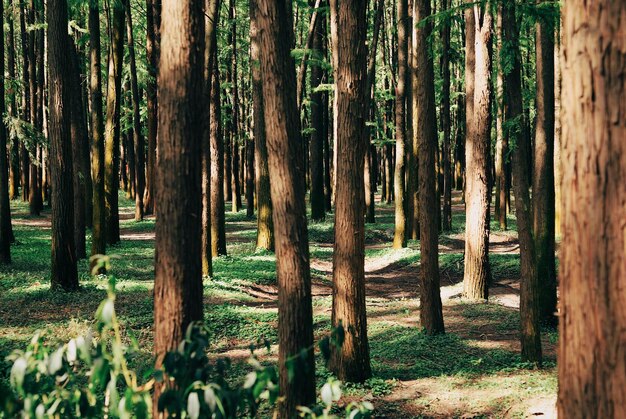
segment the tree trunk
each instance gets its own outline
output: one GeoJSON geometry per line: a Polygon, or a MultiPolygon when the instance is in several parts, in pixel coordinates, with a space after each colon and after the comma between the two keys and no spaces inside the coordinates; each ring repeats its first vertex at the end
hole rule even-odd
{"type": "Polygon", "coordinates": [[[557,308],[557,289],[555,251],[555,190],[554,167],[554,126],[555,121],[554,96],[554,24],[552,16],[548,18],[540,18],[537,24],[536,43],[536,70],[537,74],[536,89],[536,117],[535,124],[533,186],[533,196],[532,200],[533,208],[533,229],[535,242],[537,275],[540,280],[539,287],[539,318],[549,324],[555,325],[558,321],[555,315],[557,308]]]}
{"type": "Polygon", "coordinates": [[[213,59],[213,71],[210,101],[210,121],[212,121],[210,128],[211,175],[211,183],[210,187],[211,195],[211,245],[212,257],[215,257],[227,254],[225,234],[224,170],[224,153],[223,132],[221,122],[221,106],[219,68],[217,54],[213,59]]]}
{"type": "Polygon", "coordinates": [[[467,101],[472,104],[467,108],[466,159],[466,190],[465,194],[466,208],[465,259],[464,274],[464,296],[471,300],[485,300],[488,296],[488,284],[490,275],[489,266],[489,173],[491,90],[491,32],[492,20],[490,12],[486,8],[477,5],[466,11],[466,41],[470,46],[472,41],[476,48],[468,48],[466,63],[466,76],[467,101]],[[473,74],[473,82],[467,80],[473,74]],[[469,70],[470,66],[474,71],[469,70]]]}
{"type": "Polygon", "coordinates": [[[232,184],[231,189],[231,205],[233,213],[237,213],[242,207],[241,196],[240,169],[240,147],[239,140],[240,136],[239,127],[239,104],[238,81],[237,56],[237,36],[236,13],[236,7],[235,0],[230,0],[229,14],[229,18],[231,26],[229,36],[229,40],[232,50],[231,62],[229,69],[229,78],[231,85],[231,102],[232,108],[231,112],[232,120],[229,125],[229,132],[231,148],[231,179],[232,184]]]}
{"type": "MultiPolygon", "coordinates": [[[[442,32],[443,46],[441,66],[442,76],[443,81],[442,88],[442,109],[441,114],[443,130],[443,174],[444,178],[443,187],[443,202],[442,225],[444,231],[451,231],[452,227],[452,184],[451,161],[451,118],[450,87],[451,83],[449,50],[450,48],[450,23],[447,19],[443,24],[442,32]]],[[[442,11],[448,10],[449,4],[449,0],[442,0],[442,11]]]]}
{"type": "MultiPolygon", "coordinates": [[[[22,119],[28,122],[30,115],[30,97],[29,93],[30,79],[28,45],[29,41],[26,29],[26,14],[24,8],[24,1],[19,1],[20,17],[20,28],[22,47],[22,119]]],[[[30,161],[29,154],[23,141],[20,147],[21,180],[22,190],[22,201],[27,202],[29,198],[29,189],[30,185],[29,178],[30,171],[29,170],[30,161]]]]}
{"type": "Polygon", "coordinates": [[[262,0],[258,2],[254,0],[250,3],[257,8],[253,13],[258,13],[259,47],[263,53],[260,57],[260,69],[262,74],[265,124],[268,143],[272,203],[275,225],[278,292],[279,380],[280,397],[284,397],[278,408],[279,418],[295,417],[295,407],[309,405],[315,401],[315,368],[313,350],[311,286],[305,199],[305,173],[303,163],[303,144],[300,132],[300,120],[297,110],[295,65],[290,53],[293,38],[291,1],[262,0]],[[293,358],[298,372],[289,380],[287,361],[293,358]]]}
{"type": "Polygon", "coordinates": [[[625,337],[626,323],[624,280],[626,276],[626,237],[623,230],[626,217],[626,185],[624,181],[626,166],[626,43],[624,32],[625,2],[603,0],[591,2],[573,0],[565,3],[563,11],[562,75],[563,209],[563,238],[561,245],[560,282],[559,384],[558,411],[560,417],[626,418],[626,344],[625,337]]]}
{"type": "Polygon", "coordinates": [[[396,158],[394,182],[395,208],[395,226],[393,248],[396,249],[406,247],[407,243],[406,230],[407,219],[406,209],[407,205],[406,188],[406,158],[405,151],[407,139],[406,132],[406,86],[409,80],[407,68],[408,64],[408,4],[407,0],[398,0],[397,5],[397,28],[398,50],[398,76],[396,86],[395,111],[396,137],[396,158]]]}
{"type": "Polygon", "coordinates": [[[519,32],[515,18],[515,3],[511,1],[504,4],[502,13],[503,31],[503,43],[509,46],[509,52],[512,56],[512,65],[510,71],[505,74],[505,126],[509,127],[504,134],[514,139],[517,146],[513,154],[513,182],[520,247],[521,273],[520,300],[521,334],[522,360],[535,363],[541,365],[542,357],[538,312],[538,282],[533,237],[531,213],[531,205],[529,193],[530,179],[528,168],[529,157],[527,144],[528,138],[523,112],[521,74],[521,62],[518,44],[519,32]]]}
{"type": "MultiPolygon", "coordinates": [[[[13,22],[14,10],[13,0],[9,0],[9,5],[10,11],[7,15],[7,21],[9,29],[7,40],[8,78],[12,83],[8,90],[9,98],[9,115],[13,118],[18,117],[18,112],[16,96],[16,91],[17,81],[15,57],[16,59],[15,42],[15,31],[13,22]]],[[[9,200],[15,200],[19,198],[20,177],[19,158],[19,143],[17,137],[11,139],[7,138],[7,141],[11,140],[10,144],[9,179],[9,200]]]]}
{"type": "MultiPolygon", "coordinates": [[[[417,107],[415,114],[418,118],[419,156],[420,240],[421,245],[420,272],[420,319],[421,325],[428,334],[444,333],[444,326],[440,293],[440,288],[438,254],[438,225],[437,221],[438,201],[433,199],[436,193],[435,153],[437,153],[438,135],[436,117],[433,64],[430,57],[428,39],[432,31],[432,25],[429,21],[423,26],[417,28],[414,33],[416,37],[416,62],[419,78],[415,92],[417,107]]],[[[420,22],[427,18],[431,15],[430,0],[415,0],[415,23],[420,22]]]]}
{"type": "Polygon", "coordinates": [[[158,109],[157,82],[160,48],[161,0],[146,0],[146,25],[147,29],[146,38],[146,54],[148,62],[148,78],[146,87],[147,99],[147,139],[148,147],[147,152],[146,185],[144,197],[144,211],[145,215],[155,214],[156,206],[154,200],[155,193],[154,186],[156,182],[156,154],[158,127],[158,109]]]}
{"type": "Polygon", "coordinates": [[[49,42],[48,53],[50,99],[49,103],[50,113],[50,121],[49,125],[52,203],[51,289],[61,288],[67,291],[79,289],[75,249],[73,221],[74,217],[71,133],[70,125],[71,117],[71,87],[70,72],[68,66],[71,62],[71,58],[67,31],[68,23],[67,5],[65,0],[47,0],[47,30],[49,42]]]}
{"type": "Polygon", "coordinates": [[[504,68],[506,63],[502,58],[506,57],[508,60],[508,51],[505,52],[502,43],[502,5],[497,5],[497,12],[496,26],[497,36],[497,49],[500,59],[497,66],[496,93],[495,97],[496,103],[496,136],[495,159],[495,203],[494,214],[499,223],[500,230],[507,230],[507,200],[506,161],[508,157],[508,137],[504,135],[504,129],[503,125],[504,119],[503,88],[504,68]]]}
{"type": "MultiPolygon", "coordinates": [[[[155,352],[158,369],[166,352],[175,349],[183,339],[190,323],[203,319],[203,293],[201,263],[201,215],[202,211],[201,154],[204,125],[204,116],[196,110],[204,107],[204,55],[205,51],[204,0],[163,0],[162,51],[159,64],[158,87],[159,107],[159,143],[157,165],[156,201],[160,204],[156,225],[154,305],[155,333],[155,352]]],[[[154,412],[162,389],[162,384],[157,384],[154,394],[154,412]]]]}
{"type": "Polygon", "coordinates": [[[554,154],[555,190],[555,237],[562,237],[562,203],[561,182],[562,178],[561,135],[562,130],[561,125],[561,94],[561,59],[560,55],[561,49],[560,29],[558,25],[556,28],[556,39],[554,52],[555,72],[555,113],[554,154]]]}
{"type": "MultiPolygon", "coordinates": [[[[10,246],[12,238],[11,218],[11,214],[9,198],[9,175],[7,153],[7,130],[3,118],[0,122],[0,162],[0,264],[9,264],[11,261],[10,246]]],[[[0,110],[0,115],[4,117],[5,109],[5,80],[4,76],[5,64],[4,58],[5,54],[4,33],[4,2],[0,0],[0,76],[0,110]]]]}
{"type": "Polygon", "coordinates": [[[336,168],[335,237],[333,260],[333,282],[332,327],[342,326],[346,330],[343,346],[331,348],[330,368],[341,381],[362,382],[371,377],[366,312],[364,262],[364,190],[363,175],[365,152],[369,142],[365,135],[365,123],[368,111],[367,70],[367,48],[365,43],[367,32],[366,8],[357,1],[331,0],[331,22],[336,25],[336,33],[341,28],[342,34],[333,46],[334,66],[337,94],[337,152],[339,157],[336,168]]]}
{"type": "Polygon", "coordinates": [[[102,101],[101,58],[99,12],[98,0],[89,0],[89,18],[88,22],[90,35],[90,83],[89,87],[91,108],[90,112],[91,130],[92,177],[93,187],[93,217],[92,236],[91,255],[105,254],[106,248],[106,213],[104,189],[104,131],[102,101]]]}
{"type": "Polygon", "coordinates": [[[112,245],[120,242],[118,195],[119,184],[120,150],[120,139],[121,135],[120,112],[122,96],[121,91],[122,68],[123,62],[124,36],[126,0],[120,0],[113,3],[112,38],[109,54],[105,134],[105,189],[106,211],[106,228],[107,242],[112,245]]]}
{"type": "MultiPolygon", "coordinates": [[[[28,63],[30,76],[29,81],[30,111],[30,122],[38,131],[42,132],[42,125],[37,117],[38,113],[38,89],[43,89],[43,85],[38,85],[37,69],[37,65],[38,52],[35,47],[39,30],[32,29],[29,33],[28,55],[29,57],[28,63]]],[[[30,215],[39,216],[42,208],[41,191],[39,185],[39,181],[37,161],[37,150],[38,146],[34,146],[32,153],[34,160],[30,162],[29,169],[29,193],[28,198],[30,215]]],[[[28,19],[30,25],[36,25],[36,20],[35,5],[34,0],[30,0],[29,6],[28,19]]]]}
{"type": "Polygon", "coordinates": [[[274,229],[273,225],[269,170],[264,115],[263,92],[262,79],[259,65],[260,55],[260,35],[258,29],[258,14],[255,2],[250,1],[250,25],[252,94],[253,110],[253,129],[255,152],[255,164],[257,207],[257,235],[256,248],[270,251],[274,251],[274,229]]]}

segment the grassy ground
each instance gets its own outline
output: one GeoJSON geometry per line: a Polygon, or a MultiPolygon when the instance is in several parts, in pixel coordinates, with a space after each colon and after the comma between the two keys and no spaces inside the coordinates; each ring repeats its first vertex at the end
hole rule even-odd
{"type": "MultiPolygon", "coordinates": [[[[393,237],[393,208],[381,203],[377,208],[377,224],[367,226],[366,270],[369,336],[374,377],[364,384],[346,386],[347,399],[365,399],[374,402],[377,417],[524,417],[542,414],[546,417],[553,415],[557,381],[555,363],[556,332],[547,330],[543,338],[546,368],[534,371],[520,361],[518,337],[519,250],[515,231],[499,232],[496,224],[492,224],[491,259],[494,282],[491,286],[489,303],[479,304],[466,302],[461,297],[462,288],[464,215],[460,203],[456,202],[451,233],[440,237],[442,296],[447,334],[439,337],[428,337],[420,333],[418,269],[420,244],[412,241],[408,248],[396,252],[389,247],[393,237]]],[[[105,296],[106,278],[89,278],[86,260],[80,263],[82,290],[75,293],[57,293],[49,291],[50,239],[49,212],[38,218],[29,218],[27,205],[12,202],[16,243],[12,250],[14,264],[0,271],[0,380],[7,380],[10,366],[3,359],[15,348],[24,348],[36,330],[45,330],[50,342],[62,342],[85,332],[99,303],[105,296]]],[[[204,293],[206,320],[213,337],[212,356],[232,358],[231,376],[236,381],[249,370],[245,363],[250,345],[266,339],[271,345],[271,352],[259,351],[262,361],[273,362],[276,358],[277,326],[275,272],[275,257],[268,253],[256,253],[254,249],[255,221],[246,219],[244,212],[227,214],[228,256],[214,260],[215,276],[204,280],[204,293]]],[[[140,342],[141,351],[132,361],[138,370],[146,370],[152,361],[152,304],[154,241],[154,218],[136,224],[132,219],[132,203],[121,196],[122,243],[108,250],[114,256],[112,273],[119,279],[117,306],[124,327],[131,329],[140,342]]],[[[313,280],[314,329],[318,338],[328,333],[330,325],[333,227],[331,213],[326,222],[309,224],[313,280]]],[[[323,382],[329,374],[318,355],[318,379],[323,382]]],[[[515,228],[515,219],[509,219],[509,225],[515,228]]]]}

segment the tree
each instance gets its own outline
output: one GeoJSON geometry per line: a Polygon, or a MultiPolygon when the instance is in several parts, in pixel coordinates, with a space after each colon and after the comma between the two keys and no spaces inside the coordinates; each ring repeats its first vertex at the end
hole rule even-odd
{"type": "Polygon", "coordinates": [[[555,190],[554,167],[555,100],[554,79],[554,16],[550,13],[545,16],[540,16],[537,24],[536,43],[536,94],[537,116],[535,120],[535,134],[533,164],[533,195],[532,199],[533,209],[533,229],[535,242],[537,275],[540,280],[539,287],[539,304],[540,318],[549,324],[556,324],[557,292],[555,253],[555,190]]]}
{"type": "Polygon", "coordinates": [[[71,99],[70,72],[68,66],[71,60],[67,30],[68,25],[67,0],[47,0],[47,21],[49,80],[49,95],[50,121],[49,126],[51,165],[52,240],[51,251],[51,289],[61,288],[67,291],[79,289],[74,238],[74,214],[71,134],[70,129],[71,111],[70,107],[71,99]]]}
{"type": "MultiPolygon", "coordinates": [[[[203,319],[203,296],[201,261],[201,236],[197,233],[201,230],[202,194],[201,177],[201,143],[204,129],[203,114],[195,109],[202,109],[204,101],[204,0],[163,0],[162,29],[162,48],[160,57],[158,82],[159,112],[159,139],[156,193],[159,210],[156,225],[154,308],[155,330],[155,354],[159,368],[166,352],[177,347],[184,337],[188,324],[203,319]]],[[[155,413],[162,385],[158,385],[154,394],[154,409],[155,413]]]]}
{"type": "Polygon", "coordinates": [[[241,187],[239,175],[240,165],[239,140],[240,136],[239,125],[239,99],[237,53],[237,31],[236,8],[235,0],[230,0],[229,11],[230,30],[229,37],[229,43],[231,47],[231,60],[230,65],[227,70],[227,79],[231,87],[231,107],[229,111],[230,120],[227,120],[227,129],[230,139],[231,176],[229,180],[232,185],[231,190],[232,194],[231,198],[232,212],[236,213],[242,208],[241,195],[241,187]]]}
{"type": "Polygon", "coordinates": [[[467,50],[466,66],[473,64],[473,71],[466,70],[466,95],[471,104],[467,112],[466,155],[466,188],[465,192],[466,214],[464,281],[464,297],[473,300],[485,300],[488,296],[488,285],[490,276],[489,259],[489,165],[491,122],[491,40],[492,20],[491,13],[487,6],[474,5],[466,14],[466,46],[473,42],[474,50],[470,46],[467,50]],[[473,82],[467,82],[468,73],[473,78],[473,82]]]}
{"type": "Polygon", "coordinates": [[[99,0],[89,0],[89,15],[88,22],[90,37],[90,82],[89,87],[91,108],[90,109],[91,131],[92,180],[93,184],[93,215],[92,236],[91,255],[105,254],[106,248],[106,216],[104,178],[104,128],[102,104],[101,55],[99,12],[99,0]]]}
{"type": "Polygon", "coordinates": [[[146,0],[146,54],[148,62],[148,78],[146,87],[147,99],[147,137],[148,149],[147,154],[146,187],[144,197],[144,210],[145,214],[155,214],[155,205],[154,198],[155,194],[154,187],[156,180],[156,158],[158,118],[157,76],[160,51],[161,0],[146,0]]]}
{"type": "Polygon", "coordinates": [[[312,346],[313,342],[311,286],[307,223],[306,217],[303,148],[296,97],[296,79],[294,61],[290,54],[293,37],[291,0],[252,0],[256,9],[259,34],[260,58],[260,67],[263,83],[263,101],[268,150],[276,250],[278,291],[279,382],[280,396],[285,397],[279,406],[279,417],[295,417],[295,406],[308,405],[315,401],[315,366],[312,346]],[[296,375],[290,380],[287,361],[294,357],[299,361],[296,375]]]}
{"type": "Polygon", "coordinates": [[[335,236],[333,258],[333,286],[332,327],[342,326],[346,332],[344,344],[339,348],[332,348],[330,367],[340,380],[355,382],[363,382],[371,376],[366,313],[364,261],[365,242],[364,221],[364,184],[363,175],[365,154],[369,139],[364,135],[368,109],[367,74],[367,48],[365,43],[367,32],[366,8],[364,2],[349,0],[331,0],[331,24],[337,25],[335,31],[342,31],[333,50],[335,66],[334,71],[337,99],[337,141],[336,146],[338,157],[335,171],[337,179],[335,197],[335,236]]]}
{"type": "MultiPolygon", "coordinates": [[[[442,38],[442,52],[441,67],[443,83],[442,86],[442,102],[441,115],[443,131],[443,181],[443,202],[442,225],[444,231],[450,231],[452,228],[452,182],[451,159],[451,116],[450,89],[451,85],[450,62],[450,20],[446,18],[442,24],[441,34],[442,38]]],[[[449,10],[449,0],[442,0],[442,10],[449,10]]]]}
{"type": "MultiPolygon", "coordinates": [[[[9,177],[9,199],[14,200],[19,198],[20,177],[19,160],[19,144],[17,136],[11,138],[11,144],[9,168],[10,172],[9,177]]],[[[8,81],[17,82],[16,69],[15,33],[14,24],[14,5],[13,0],[9,0],[9,11],[7,14],[7,21],[9,29],[7,40],[8,48],[7,54],[8,76],[8,81]]],[[[18,117],[18,112],[16,96],[16,88],[12,87],[8,89],[9,97],[9,115],[12,117],[18,117]]]]}
{"type": "Polygon", "coordinates": [[[106,213],[106,232],[107,242],[112,245],[120,242],[118,193],[119,185],[119,172],[120,128],[121,92],[121,85],[123,61],[125,16],[126,6],[126,0],[120,0],[112,3],[113,15],[111,25],[111,42],[109,54],[106,115],[105,136],[105,191],[106,213]]]}
{"type": "Polygon", "coordinates": [[[406,155],[405,150],[407,141],[406,130],[406,86],[409,80],[408,67],[408,18],[408,0],[397,0],[398,72],[396,87],[395,109],[396,143],[394,186],[395,206],[395,227],[393,247],[397,249],[406,247],[407,243],[406,232],[407,216],[406,211],[407,207],[406,184],[406,155]]]}
{"type": "MultiPolygon", "coordinates": [[[[20,29],[22,48],[22,119],[28,122],[30,115],[30,98],[29,91],[30,81],[28,45],[28,36],[26,30],[26,19],[24,7],[24,1],[19,1],[20,19],[20,29]]],[[[20,149],[21,182],[22,188],[22,200],[26,202],[29,198],[29,173],[30,158],[24,142],[22,142],[20,149]]]]}
{"type": "Polygon", "coordinates": [[[573,0],[565,3],[563,11],[562,74],[562,158],[563,236],[560,261],[559,378],[558,417],[587,417],[620,418],[626,416],[626,347],[624,337],[626,325],[624,282],[626,271],[624,224],[626,217],[626,185],[623,180],[626,169],[626,83],[626,40],[623,33],[626,2],[601,0],[592,2],[573,0]]]}
{"type": "Polygon", "coordinates": [[[415,32],[417,45],[415,58],[417,71],[419,78],[417,88],[414,93],[417,105],[417,120],[419,143],[419,169],[420,241],[421,245],[420,272],[420,318],[421,326],[430,334],[444,333],[444,326],[439,282],[438,243],[438,225],[437,221],[438,203],[436,191],[435,153],[437,153],[438,135],[436,117],[433,63],[430,57],[428,39],[432,31],[432,26],[430,22],[421,23],[431,15],[430,0],[416,0],[414,20],[415,24],[419,25],[415,32]]]}
{"type": "Polygon", "coordinates": [[[5,68],[4,55],[4,2],[0,0],[0,76],[0,107],[0,132],[0,157],[0,264],[7,264],[11,262],[10,246],[12,238],[11,217],[9,198],[9,176],[7,153],[5,152],[7,147],[7,130],[4,122],[5,104],[5,83],[4,72],[5,68]]]}
{"type": "Polygon", "coordinates": [[[262,79],[260,68],[260,51],[258,25],[257,21],[258,15],[256,1],[250,1],[250,49],[253,114],[253,131],[255,151],[255,164],[257,208],[257,236],[256,245],[257,249],[274,251],[274,233],[268,161],[268,154],[265,129],[262,79]]]}
{"type": "Polygon", "coordinates": [[[213,68],[212,83],[210,101],[210,121],[212,121],[210,128],[211,174],[211,184],[210,188],[211,194],[211,243],[212,256],[215,257],[227,254],[225,234],[224,165],[224,152],[223,133],[221,121],[221,110],[219,68],[216,55],[213,60],[213,68]]]}
{"type": "MultiPolygon", "coordinates": [[[[38,29],[33,29],[29,31],[28,53],[29,77],[30,122],[37,130],[41,132],[43,127],[42,122],[38,119],[39,107],[38,95],[43,95],[43,83],[38,83],[38,76],[43,74],[37,74],[37,59],[43,58],[43,51],[36,50],[35,45],[39,36],[41,31],[38,29]]],[[[39,216],[43,206],[42,203],[39,179],[38,162],[40,155],[39,146],[35,145],[32,151],[32,155],[35,161],[30,160],[29,171],[29,188],[28,192],[29,209],[30,215],[39,216]]],[[[28,23],[34,27],[36,24],[36,6],[34,0],[30,0],[28,11],[28,23]]]]}

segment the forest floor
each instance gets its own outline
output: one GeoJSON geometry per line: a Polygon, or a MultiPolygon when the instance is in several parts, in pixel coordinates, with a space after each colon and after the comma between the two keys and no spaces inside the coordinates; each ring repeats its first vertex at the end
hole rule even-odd
{"type": "MultiPolygon", "coordinates": [[[[544,368],[539,370],[521,362],[519,354],[519,251],[514,217],[508,219],[510,230],[501,231],[496,223],[492,223],[490,259],[493,276],[488,303],[471,303],[461,299],[463,270],[464,214],[459,195],[455,193],[452,232],[440,235],[440,257],[441,287],[446,335],[429,337],[419,331],[419,242],[409,242],[408,249],[391,250],[393,235],[393,206],[378,204],[375,224],[366,225],[366,273],[368,324],[373,377],[363,385],[346,385],[343,402],[369,399],[375,406],[375,418],[480,418],[555,417],[557,332],[549,329],[543,332],[544,368]]],[[[12,202],[16,246],[12,247],[13,265],[0,269],[0,380],[7,380],[10,365],[3,359],[15,349],[24,349],[37,330],[42,330],[52,343],[61,343],[85,332],[93,322],[93,316],[100,302],[106,295],[106,277],[90,278],[87,261],[80,261],[82,291],[66,294],[49,291],[50,251],[50,222],[48,209],[41,217],[30,217],[25,203],[12,202]]],[[[275,281],[275,259],[272,254],[255,252],[256,221],[245,218],[245,210],[238,213],[227,212],[227,232],[228,256],[214,259],[214,277],[204,279],[205,319],[212,335],[211,357],[229,357],[233,361],[229,373],[233,380],[240,380],[249,370],[246,360],[250,354],[250,346],[266,339],[272,345],[269,353],[264,349],[256,352],[263,363],[276,361],[277,293],[275,281]]],[[[116,307],[122,323],[140,341],[140,353],[133,359],[134,367],[140,372],[148,369],[152,361],[154,218],[134,223],[132,202],[120,194],[122,243],[108,250],[109,254],[116,255],[111,272],[119,280],[116,307]]],[[[313,288],[314,328],[317,340],[330,331],[333,227],[331,212],[325,222],[309,224],[313,288]]],[[[320,385],[330,375],[318,353],[317,375],[320,385]]]]}

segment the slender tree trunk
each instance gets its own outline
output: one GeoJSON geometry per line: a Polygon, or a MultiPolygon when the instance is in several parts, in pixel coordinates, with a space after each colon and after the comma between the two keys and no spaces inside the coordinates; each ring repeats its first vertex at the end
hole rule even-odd
{"type": "MultiPolygon", "coordinates": [[[[416,62],[419,78],[415,92],[417,107],[417,120],[419,143],[419,181],[421,250],[420,267],[420,301],[421,305],[420,318],[421,325],[428,334],[444,333],[444,326],[440,293],[438,253],[438,227],[437,223],[438,201],[433,199],[436,194],[435,152],[437,154],[438,135],[436,117],[433,64],[429,53],[428,38],[431,34],[432,26],[429,22],[415,30],[416,42],[416,62]]],[[[416,0],[414,21],[419,23],[431,15],[430,0],[416,0]]]]}
{"type": "Polygon", "coordinates": [[[230,125],[229,135],[230,135],[232,167],[231,176],[232,187],[231,188],[232,196],[231,200],[232,212],[236,213],[242,208],[241,195],[240,170],[240,149],[239,140],[240,136],[239,127],[239,103],[238,80],[237,53],[237,36],[236,13],[236,7],[235,0],[230,0],[229,15],[229,19],[231,23],[230,42],[232,53],[230,71],[230,75],[232,104],[232,119],[230,125]]]}
{"type": "Polygon", "coordinates": [[[331,348],[330,368],[342,381],[363,382],[371,376],[365,300],[364,253],[364,194],[363,171],[365,154],[369,139],[364,135],[368,110],[367,71],[367,48],[365,43],[367,32],[366,8],[360,1],[331,0],[331,22],[337,25],[336,32],[341,28],[342,34],[337,40],[333,50],[335,66],[334,70],[337,87],[337,152],[341,157],[337,162],[335,242],[333,257],[333,288],[332,327],[342,326],[346,332],[343,345],[339,348],[331,348]]]}
{"type": "Polygon", "coordinates": [[[91,130],[92,179],[93,183],[93,219],[91,252],[92,256],[106,253],[106,213],[104,189],[104,130],[102,101],[101,58],[99,12],[98,0],[89,0],[89,18],[88,22],[90,35],[90,83],[89,87],[91,108],[90,112],[91,130]]]}
{"type": "MultiPolygon", "coordinates": [[[[14,12],[14,7],[13,0],[8,2],[10,11],[7,15],[7,21],[9,29],[7,40],[7,51],[8,77],[12,84],[8,87],[9,105],[9,115],[13,118],[18,117],[18,112],[16,96],[16,91],[17,81],[15,57],[16,59],[15,42],[15,32],[13,20],[14,12]]],[[[10,140],[9,183],[9,196],[10,200],[14,200],[19,199],[20,176],[19,159],[19,143],[17,137],[6,139],[10,140]]]]}
{"type": "Polygon", "coordinates": [[[224,152],[223,133],[221,121],[221,106],[219,68],[217,61],[217,53],[213,59],[213,71],[210,101],[210,121],[212,121],[210,128],[211,175],[211,183],[210,187],[211,195],[211,245],[212,257],[215,257],[227,254],[225,234],[224,170],[224,152]]]}
{"type": "Polygon", "coordinates": [[[536,98],[537,116],[535,122],[533,186],[533,196],[532,200],[533,208],[533,229],[535,242],[537,275],[540,280],[539,287],[539,313],[541,320],[553,325],[557,323],[557,319],[555,315],[557,308],[557,288],[555,246],[555,199],[554,154],[555,101],[554,94],[554,23],[551,18],[541,18],[537,24],[536,45],[536,70],[537,74],[536,91],[536,98]]]}
{"type": "MultiPolygon", "coordinates": [[[[22,119],[27,122],[30,117],[30,106],[31,106],[29,90],[30,83],[29,58],[28,50],[29,38],[26,29],[26,14],[24,8],[24,1],[19,1],[20,17],[20,28],[22,47],[22,119]]],[[[22,191],[22,201],[27,202],[29,198],[29,189],[30,185],[29,178],[30,170],[29,172],[30,160],[29,155],[24,142],[22,142],[20,148],[21,179],[22,191]]]]}
{"type": "Polygon", "coordinates": [[[258,13],[259,46],[263,53],[260,57],[260,67],[263,83],[264,112],[269,154],[269,163],[276,244],[278,293],[279,379],[280,396],[284,397],[278,408],[279,418],[295,417],[295,408],[299,405],[307,406],[315,401],[315,369],[313,349],[311,286],[305,199],[303,144],[300,132],[300,120],[297,110],[295,65],[290,53],[293,38],[291,1],[262,0],[258,2],[252,0],[253,7],[259,7],[252,13],[258,13]],[[295,357],[298,372],[290,381],[287,369],[287,360],[295,357]]]}
{"type": "Polygon", "coordinates": [[[503,93],[504,76],[503,71],[506,63],[502,58],[508,58],[502,44],[502,5],[497,5],[497,12],[496,26],[497,36],[497,50],[501,59],[498,61],[495,98],[496,102],[496,136],[495,159],[495,217],[498,221],[501,230],[507,230],[507,202],[506,195],[507,191],[506,172],[506,162],[508,154],[508,137],[504,136],[504,129],[503,125],[504,119],[503,93]]]}
{"type": "MultiPolygon", "coordinates": [[[[3,117],[0,121],[0,223],[0,264],[9,264],[11,260],[10,246],[12,238],[11,217],[9,194],[9,175],[7,153],[7,131],[3,117]]],[[[5,82],[4,73],[5,69],[4,18],[4,2],[0,0],[0,76],[0,110],[0,115],[4,117],[5,109],[5,82]]]]}
{"type": "Polygon", "coordinates": [[[473,33],[468,33],[466,38],[468,43],[474,41],[475,49],[469,48],[466,63],[473,68],[474,72],[466,70],[466,76],[474,74],[474,81],[468,84],[466,78],[467,100],[472,103],[467,112],[466,157],[466,221],[464,283],[464,296],[471,300],[485,300],[488,296],[488,285],[490,276],[489,263],[489,163],[491,120],[490,114],[491,110],[491,55],[490,51],[492,18],[489,9],[476,5],[466,12],[466,30],[473,33]]]}
{"type": "Polygon", "coordinates": [[[562,162],[561,149],[562,151],[561,136],[562,131],[560,114],[561,116],[561,61],[560,52],[561,48],[560,29],[558,25],[555,32],[556,38],[554,53],[555,71],[555,112],[554,155],[555,189],[555,237],[562,237],[562,202],[561,183],[563,170],[562,167],[562,162]]]}
{"type": "Polygon", "coordinates": [[[257,238],[256,245],[257,249],[274,251],[274,231],[272,213],[272,207],[268,161],[268,154],[265,128],[262,78],[260,70],[260,36],[258,28],[258,14],[255,0],[251,0],[250,5],[250,31],[251,53],[252,96],[253,106],[253,129],[255,152],[255,167],[257,200],[257,238]]]}
{"type": "MultiPolygon", "coordinates": [[[[441,66],[443,83],[442,86],[442,110],[441,114],[443,130],[443,174],[444,178],[443,187],[443,202],[442,225],[444,231],[450,231],[452,228],[452,183],[451,160],[451,116],[450,89],[451,83],[449,50],[450,48],[450,23],[447,19],[443,24],[442,32],[443,46],[441,66]]],[[[449,9],[449,0],[442,0],[442,12],[449,9]]]]}
{"type": "Polygon", "coordinates": [[[112,39],[109,54],[105,137],[105,189],[106,211],[106,228],[107,242],[112,245],[120,242],[119,219],[118,192],[119,188],[120,146],[121,129],[120,118],[121,102],[122,98],[121,91],[121,84],[122,74],[125,18],[126,0],[120,0],[112,3],[113,12],[112,27],[112,39]]]}
{"type": "Polygon", "coordinates": [[[395,113],[396,135],[396,158],[394,182],[395,208],[395,227],[393,247],[396,249],[406,247],[407,243],[406,230],[407,217],[406,210],[406,159],[405,151],[407,139],[406,132],[406,86],[409,80],[408,68],[408,39],[409,35],[408,20],[408,4],[407,0],[398,0],[397,5],[398,63],[398,76],[396,86],[395,113]]]}
{"type": "Polygon", "coordinates": [[[623,1],[602,0],[591,2],[573,0],[565,3],[563,11],[562,77],[563,207],[563,236],[560,261],[559,380],[558,417],[626,418],[626,345],[625,338],[626,322],[624,282],[626,275],[626,237],[623,230],[626,217],[626,185],[624,181],[626,166],[626,42],[624,34],[624,20],[626,5],[623,1]]]}
{"type": "Polygon", "coordinates": [[[67,5],[65,0],[47,0],[47,30],[49,42],[48,54],[50,97],[49,105],[50,113],[49,135],[50,139],[51,167],[52,238],[51,251],[51,289],[61,288],[67,291],[78,289],[77,263],[75,250],[73,221],[74,215],[71,134],[70,124],[71,118],[71,84],[69,66],[71,59],[67,29],[68,22],[67,5]]]}
{"type": "MultiPolygon", "coordinates": [[[[166,352],[176,348],[185,336],[186,331],[191,322],[203,320],[203,296],[201,261],[201,236],[197,233],[201,230],[202,196],[201,173],[202,169],[201,146],[204,128],[203,114],[196,109],[203,109],[204,97],[204,55],[205,51],[204,0],[163,0],[162,51],[159,64],[158,88],[159,106],[159,143],[157,165],[156,199],[159,204],[159,212],[156,223],[154,307],[155,329],[155,354],[159,368],[166,352]]],[[[155,413],[163,384],[159,384],[155,389],[153,406],[155,413]]]]}
{"type": "MultiPolygon", "coordinates": [[[[29,81],[30,111],[30,122],[38,131],[42,131],[42,125],[37,118],[38,112],[38,94],[37,90],[44,88],[38,84],[37,71],[37,62],[38,52],[35,47],[39,30],[32,29],[29,34],[28,53],[29,58],[28,63],[30,76],[29,81]]],[[[34,161],[31,161],[29,167],[29,193],[28,198],[30,215],[39,216],[42,208],[41,193],[39,185],[39,181],[37,159],[37,150],[38,146],[34,146],[33,153],[34,161]]],[[[30,25],[36,25],[36,13],[34,0],[30,0],[28,15],[28,20],[30,25]]]]}
{"type": "Polygon", "coordinates": [[[146,25],[147,29],[146,38],[146,54],[148,62],[148,78],[146,87],[147,99],[147,152],[146,185],[144,196],[144,215],[155,214],[156,206],[154,200],[155,193],[154,186],[156,182],[156,156],[158,125],[158,108],[157,85],[157,78],[160,50],[160,32],[161,10],[161,0],[146,0],[146,25]]]}

